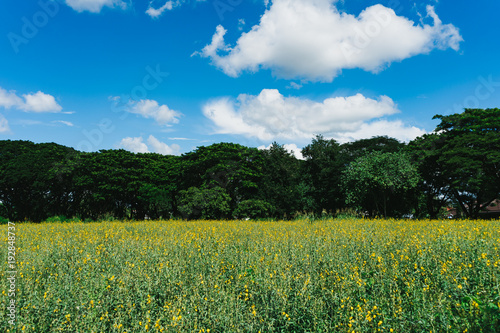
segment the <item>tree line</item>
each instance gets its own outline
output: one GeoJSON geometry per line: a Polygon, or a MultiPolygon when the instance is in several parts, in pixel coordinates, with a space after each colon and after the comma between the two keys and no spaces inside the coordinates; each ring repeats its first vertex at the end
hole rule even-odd
{"type": "Polygon", "coordinates": [[[83,219],[115,218],[120,219],[169,218],[206,219],[245,218],[291,218],[300,213],[317,215],[332,214],[348,210],[370,216],[399,217],[407,216],[436,218],[442,211],[443,207],[451,205],[458,208],[464,217],[477,218],[485,207],[500,195],[500,109],[466,109],[463,113],[436,117],[440,122],[435,131],[418,138],[406,144],[385,136],[375,137],[342,144],[318,135],[302,150],[303,160],[298,159],[281,145],[274,143],[266,151],[231,143],[219,143],[197,149],[179,156],[167,156],[151,153],[133,153],[123,150],[101,150],[97,152],[82,152],[54,143],[35,144],[29,141],[0,141],[0,215],[14,221],[26,220],[41,221],[52,216],[77,217],[83,219]]]}

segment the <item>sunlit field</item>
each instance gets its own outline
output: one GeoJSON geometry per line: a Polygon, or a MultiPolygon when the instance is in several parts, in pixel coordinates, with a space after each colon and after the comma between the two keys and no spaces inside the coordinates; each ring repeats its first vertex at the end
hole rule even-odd
{"type": "Polygon", "coordinates": [[[8,297],[7,264],[7,226],[3,224],[1,253],[3,264],[1,280],[2,298],[0,331],[9,332],[380,332],[500,332],[500,221],[329,220],[312,222],[304,220],[289,222],[212,221],[109,222],[101,223],[16,224],[16,279],[17,323],[13,328],[6,319],[8,297]]]}

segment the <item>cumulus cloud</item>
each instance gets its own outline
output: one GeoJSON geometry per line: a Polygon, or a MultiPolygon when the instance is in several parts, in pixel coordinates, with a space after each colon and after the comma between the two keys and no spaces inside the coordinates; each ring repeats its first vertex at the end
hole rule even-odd
{"type": "Polygon", "coordinates": [[[10,132],[10,130],[7,119],[1,114],[0,115],[0,133],[6,133],[10,132]]]}
{"type": "Polygon", "coordinates": [[[170,125],[179,122],[179,117],[183,115],[181,113],[171,109],[166,105],[159,105],[158,101],[150,100],[141,100],[139,101],[129,101],[129,102],[125,110],[131,113],[137,114],[147,119],[154,119],[159,125],[166,126],[172,126],[170,125]]]}
{"type": "Polygon", "coordinates": [[[381,96],[376,99],[371,99],[359,94],[347,97],[332,97],[320,102],[296,97],[285,97],[276,89],[265,89],[257,96],[242,94],[236,100],[228,98],[220,98],[209,101],[202,107],[203,115],[213,122],[216,134],[235,134],[253,137],[263,141],[280,140],[309,140],[317,134],[321,134],[344,141],[357,138],[357,136],[370,137],[374,135],[392,135],[399,139],[413,138],[424,132],[421,130],[409,128],[399,121],[385,121],[382,117],[393,115],[399,112],[397,106],[392,99],[386,96],[381,96]]]}
{"type": "Polygon", "coordinates": [[[399,61],[420,54],[426,54],[435,49],[450,49],[458,50],[462,39],[457,28],[451,24],[443,24],[432,6],[427,6],[427,16],[434,24],[417,23],[396,14],[393,10],[382,5],[376,5],[366,8],[357,16],[339,12],[333,0],[274,0],[270,6],[261,17],[260,22],[248,32],[242,34],[233,46],[226,44],[224,37],[227,31],[221,24],[216,29],[211,42],[200,51],[194,53],[211,59],[212,63],[229,76],[237,77],[244,71],[255,72],[262,68],[271,69],[276,76],[292,79],[297,78],[313,81],[332,81],[344,69],[359,68],[372,72],[377,72],[389,66],[392,62],[399,61]]]}
{"type": "Polygon", "coordinates": [[[180,147],[179,145],[175,144],[170,145],[170,146],[165,143],[161,142],[156,138],[154,136],[150,135],[147,141],[153,152],[155,152],[164,155],[179,155],[180,147]]]}
{"type": "Polygon", "coordinates": [[[119,145],[119,147],[130,151],[136,153],[148,153],[150,152],[147,145],[144,142],[142,137],[137,137],[133,138],[131,137],[127,137],[123,139],[122,139],[119,145]]]}
{"type": "Polygon", "coordinates": [[[17,95],[15,91],[8,91],[0,87],[0,107],[8,109],[13,108],[27,112],[33,112],[40,113],[47,112],[56,113],[61,112],[62,108],[56,101],[54,97],[48,94],[39,91],[33,94],[23,94],[22,98],[17,95]]]}
{"type": "Polygon", "coordinates": [[[157,153],[164,155],[180,155],[180,146],[176,144],[168,145],[160,141],[156,138],[154,136],[150,135],[147,140],[147,144],[142,137],[134,137],[136,138],[129,137],[122,139],[119,145],[119,147],[130,151],[136,153],[148,153],[152,152],[157,153]]]}
{"type": "MultiPolygon", "coordinates": [[[[295,156],[295,158],[303,160],[302,149],[300,148],[295,144],[284,144],[283,147],[290,153],[295,156]]],[[[273,144],[271,144],[267,146],[267,147],[263,145],[258,147],[259,150],[269,150],[272,145],[273,144]]]]}
{"type": "Polygon", "coordinates": [[[78,12],[88,11],[94,13],[99,13],[103,7],[116,8],[124,9],[127,8],[127,3],[121,0],[65,0],[66,4],[73,9],[78,12]]]}
{"type": "Polygon", "coordinates": [[[427,133],[425,130],[412,126],[404,124],[401,120],[390,121],[386,120],[378,120],[368,123],[363,123],[356,131],[341,133],[337,133],[333,138],[342,143],[354,141],[369,138],[376,136],[387,136],[398,139],[399,141],[408,142],[427,133]]]}
{"type": "Polygon", "coordinates": [[[8,91],[0,87],[0,107],[4,108],[9,109],[13,107],[16,108],[20,108],[18,107],[24,104],[23,100],[19,97],[17,95],[14,91],[8,91]]]}
{"type": "Polygon", "coordinates": [[[53,96],[46,94],[40,91],[36,92],[38,93],[32,94],[22,94],[25,100],[25,104],[22,108],[26,111],[39,113],[42,112],[60,112],[63,108],[58,104],[53,96]]]}

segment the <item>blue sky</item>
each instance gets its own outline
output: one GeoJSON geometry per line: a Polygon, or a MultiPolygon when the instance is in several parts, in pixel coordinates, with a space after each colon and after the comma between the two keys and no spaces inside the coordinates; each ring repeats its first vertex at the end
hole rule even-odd
{"type": "Polygon", "coordinates": [[[86,151],[121,148],[136,152],[157,152],[165,154],[179,154],[217,142],[233,142],[253,147],[266,147],[275,141],[297,151],[318,134],[343,142],[385,134],[406,142],[435,128],[434,115],[460,112],[465,107],[491,108],[500,106],[499,28],[496,18],[500,10],[500,2],[488,0],[471,1],[431,0],[416,3],[412,1],[252,0],[161,1],[121,0],[5,0],[0,3],[0,139],[54,142],[86,151]]]}

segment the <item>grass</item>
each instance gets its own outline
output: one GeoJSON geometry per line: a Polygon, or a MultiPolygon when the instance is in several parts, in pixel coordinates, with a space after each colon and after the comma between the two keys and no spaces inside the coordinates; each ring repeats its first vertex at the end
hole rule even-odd
{"type": "MultiPolygon", "coordinates": [[[[288,222],[219,221],[168,221],[26,224],[16,224],[17,306],[17,326],[12,326],[4,319],[0,324],[1,332],[393,332],[500,332],[500,221],[327,220],[314,222],[304,220],[288,222]]],[[[5,260],[0,283],[2,302],[0,312],[6,319],[7,290],[7,264],[5,260]]],[[[1,257],[7,259],[7,246],[0,246],[1,257]]],[[[3,241],[7,245],[6,225],[3,241]]]]}

